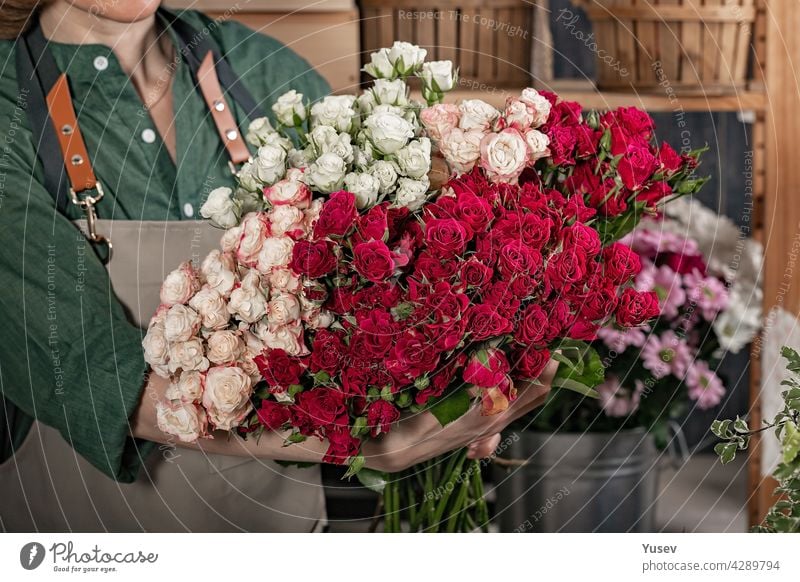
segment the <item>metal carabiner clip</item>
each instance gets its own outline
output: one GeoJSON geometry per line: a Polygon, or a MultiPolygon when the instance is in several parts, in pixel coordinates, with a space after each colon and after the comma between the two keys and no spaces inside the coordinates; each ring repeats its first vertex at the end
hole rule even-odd
{"type": "Polygon", "coordinates": [[[103,245],[107,248],[107,253],[104,258],[100,258],[105,265],[112,259],[113,250],[111,240],[107,237],[97,232],[97,216],[95,208],[96,203],[103,198],[104,194],[101,184],[98,181],[93,189],[97,192],[95,196],[85,196],[81,199],[73,188],[69,189],[70,196],[73,203],[81,207],[85,214],[87,225],[87,231],[86,236],[92,244],[103,245]]]}

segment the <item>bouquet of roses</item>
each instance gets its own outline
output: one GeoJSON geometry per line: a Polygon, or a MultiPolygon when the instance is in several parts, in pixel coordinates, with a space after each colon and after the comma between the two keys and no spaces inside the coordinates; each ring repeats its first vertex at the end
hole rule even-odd
{"type": "MultiPolygon", "coordinates": [[[[236,188],[212,191],[201,213],[225,229],[220,250],[209,255],[197,269],[186,263],[165,280],[161,306],[145,337],[146,358],[156,372],[172,379],[169,401],[158,408],[161,428],[186,440],[207,437],[212,429],[232,430],[243,436],[278,430],[289,444],[316,437],[329,443],[325,461],[350,465],[348,473],[370,476],[360,451],[363,441],[387,433],[403,414],[430,410],[443,425],[466,413],[476,392],[483,414],[503,412],[516,397],[515,381],[535,380],[552,357],[561,363],[554,384],[589,396],[604,377],[598,356],[587,343],[609,321],[622,328],[639,326],[658,314],[658,296],[632,287],[640,266],[636,253],[616,241],[667,197],[694,192],[703,182],[693,177],[697,154],[679,155],[666,145],[654,146],[651,118],[633,109],[583,117],[579,104],[559,101],[555,94],[526,89],[501,111],[477,99],[454,105],[439,103],[457,75],[449,62],[424,63],[425,51],[403,42],[374,54],[366,70],[378,79],[361,96],[331,96],[309,107],[297,92],[286,93],[274,105],[277,127],[262,119],[252,125],[247,139],[260,148],[254,161],[243,168],[236,188]],[[452,172],[442,189],[432,190],[428,178],[433,150],[440,152],[452,172]],[[408,82],[418,76],[428,108],[409,99],[408,82]]],[[[425,498],[411,520],[411,529],[436,528],[439,521],[448,520],[448,529],[486,527],[479,472],[464,471],[465,455],[461,453],[449,459],[443,477],[449,483],[458,475],[457,494],[425,498]]],[[[388,530],[399,530],[402,506],[416,506],[420,494],[416,478],[384,482],[388,530]]]]}

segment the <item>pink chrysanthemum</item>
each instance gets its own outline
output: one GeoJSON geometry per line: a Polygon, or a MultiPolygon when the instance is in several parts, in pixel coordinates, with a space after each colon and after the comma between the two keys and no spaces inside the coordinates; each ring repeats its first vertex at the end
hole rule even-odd
{"type": "Polygon", "coordinates": [[[705,410],[714,407],[720,402],[726,391],[721,379],[708,366],[707,362],[698,360],[689,367],[685,378],[685,382],[688,389],[689,397],[697,402],[698,407],[705,410]]]}
{"type": "Polygon", "coordinates": [[[728,307],[729,301],[729,294],[727,289],[722,281],[714,277],[704,277],[695,272],[685,275],[684,281],[688,291],[687,295],[690,303],[695,306],[695,311],[699,312],[705,320],[712,321],[717,315],[728,307]]]}
{"type": "MultiPolygon", "coordinates": [[[[652,272],[652,285],[651,290],[655,291],[659,298],[662,316],[670,319],[677,317],[680,309],[686,303],[686,293],[683,286],[683,277],[664,264],[663,265],[652,272]]],[[[637,288],[639,287],[639,283],[637,279],[637,288]]]]}
{"type": "Polygon", "coordinates": [[[618,353],[622,353],[629,346],[641,347],[644,345],[646,338],[645,332],[649,330],[649,326],[644,326],[640,327],[620,329],[622,330],[606,327],[601,328],[597,331],[597,335],[604,343],[608,348],[618,353]]]}
{"type": "Polygon", "coordinates": [[[633,389],[621,386],[617,377],[610,376],[605,382],[597,386],[601,407],[605,414],[610,417],[622,417],[627,416],[635,412],[639,406],[643,389],[643,384],[638,380],[635,381],[633,389]]]}
{"type": "Polygon", "coordinates": [[[653,334],[649,335],[645,344],[641,351],[641,357],[644,367],[650,371],[655,378],[662,378],[671,374],[679,378],[683,378],[692,360],[691,352],[685,340],[678,337],[673,331],[667,330],[660,336],[653,334]]]}

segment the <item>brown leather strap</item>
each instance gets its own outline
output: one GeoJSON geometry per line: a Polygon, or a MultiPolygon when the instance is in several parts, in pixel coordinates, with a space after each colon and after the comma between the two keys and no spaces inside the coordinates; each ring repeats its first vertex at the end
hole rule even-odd
{"type": "Polygon", "coordinates": [[[77,193],[96,188],[97,182],[86,147],[85,143],[79,130],[66,75],[62,73],[47,95],[46,100],[50,116],[55,128],[58,140],[62,153],[67,174],[73,190],[77,193]]]}
{"type": "Polygon", "coordinates": [[[210,50],[203,59],[197,73],[197,81],[219,133],[220,137],[228,152],[232,164],[240,164],[246,162],[250,157],[250,153],[239,131],[235,120],[223,95],[214,64],[213,54],[210,50]]]}

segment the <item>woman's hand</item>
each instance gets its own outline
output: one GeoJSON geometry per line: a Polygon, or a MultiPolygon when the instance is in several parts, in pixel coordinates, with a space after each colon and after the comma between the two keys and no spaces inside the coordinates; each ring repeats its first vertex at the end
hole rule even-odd
{"type": "Polygon", "coordinates": [[[460,418],[443,427],[431,413],[427,412],[402,418],[390,433],[378,440],[365,442],[362,451],[366,459],[366,466],[377,470],[396,472],[449,451],[475,443],[470,452],[471,458],[479,458],[491,455],[499,441],[497,435],[509,424],[542,404],[550,390],[558,365],[557,361],[551,360],[539,379],[539,383],[525,382],[518,385],[518,397],[504,412],[489,416],[481,415],[480,406],[474,406],[460,418]]]}

